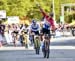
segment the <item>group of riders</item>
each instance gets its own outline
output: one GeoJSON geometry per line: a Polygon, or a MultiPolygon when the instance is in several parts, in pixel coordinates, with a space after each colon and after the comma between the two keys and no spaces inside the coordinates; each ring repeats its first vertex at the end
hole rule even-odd
{"type": "Polygon", "coordinates": [[[55,29],[53,17],[53,13],[51,13],[48,15],[46,14],[40,6],[38,6],[40,10],[40,11],[43,15],[44,19],[44,21],[42,25],[42,27],[39,34],[39,25],[35,22],[37,21],[33,20],[31,26],[30,27],[31,33],[33,33],[37,36],[34,36],[35,40],[34,41],[34,47],[37,55],[38,53],[39,55],[40,45],[40,39],[41,37],[41,40],[43,40],[42,50],[44,55],[44,58],[49,58],[50,48],[49,49],[51,36],[50,30],[51,28],[54,32],[55,29]],[[44,37],[42,38],[42,34],[44,37]],[[40,35],[40,37],[38,36],[40,35]]]}
{"type": "MultiPolygon", "coordinates": [[[[44,18],[43,21],[44,19],[41,30],[38,29],[40,28],[39,24],[37,24],[36,20],[32,20],[32,23],[29,28],[30,28],[30,32],[29,30],[30,34],[29,37],[32,37],[30,38],[32,45],[34,42],[34,48],[36,52],[36,54],[39,54],[40,48],[40,44],[41,46],[40,40],[43,41],[42,47],[43,55],[44,53],[44,58],[49,58],[50,48],[49,50],[51,36],[50,30],[51,28],[54,32],[55,27],[54,25],[53,14],[54,13],[50,13],[49,15],[46,14],[40,6],[38,6],[40,10],[40,11],[42,14],[44,18]],[[39,31],[40,31],[40,32],[39,33],[39,31]],[[45,37],[42,37],[43,36],[45,37]]],[[[27,30],[25,30],[21,32],[20,36],[21,42],[23,46],[24,44],[26,48],[28,48],[27,39],[28,35],[27,34],[27,30]],[[21,40],[25,39],[25,41],[23,41],[21,40]],[[23,38],[23,36],[24,36],[24,37],[23,38]]],[[[13,35],[14,39],[14,46],[15,44],[16,46],[15,41],[17,38],[16,37],[18,32],[16,31],[13,32],[14,36],[13,35]]]]}

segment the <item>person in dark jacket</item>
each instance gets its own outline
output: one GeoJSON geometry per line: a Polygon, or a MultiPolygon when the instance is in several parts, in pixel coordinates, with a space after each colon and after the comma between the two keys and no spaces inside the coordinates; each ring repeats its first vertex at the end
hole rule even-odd
{"type": "Polygon", "coordinates": [[[24,35],[23,37],[24,33],[25,32],[21,31],[20,38],[21,46],[24,46],[23,40],[24,42],[24,35]]]}
{"type": "Polygon", "coordinates": [[[5,25],[2,24],[2,21],[0,21],[0,46],[2,46],[3,42],[4,40],[5,42],[4,37],[5,25]]]}

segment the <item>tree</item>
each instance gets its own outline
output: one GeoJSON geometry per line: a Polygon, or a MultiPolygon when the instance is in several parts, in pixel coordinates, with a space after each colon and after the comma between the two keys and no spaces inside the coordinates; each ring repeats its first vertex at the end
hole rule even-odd
{"type": "MultiPolygon", "coordinates": [[[[0,10],[6,10],[7,14],[7,16],[17,16],[22,17],[26,16],[30,18],[31,19],[35,18],[39,20],[43,17],[42,16],[37,6],[36,5],[35,0],[0,0],[0,10]]],[[[75,3],[75,0],[54,0],[55,1],[54,3],[55,9],[54,7],[55,11],[56,20],[59,20],[61,13],[61,4],[70,3],[75,3]]],[[[47,13],[49,13],[53,11],[53,6],[52,2],[53,0],[40,0],[36,0],[47,13]]],[[[66,13],[66,15],[67,15],[67,14],[66,13]]],[[[65,17],[66,17],[66,16],[65,15],[65,17]]],[[[65,20],[66,20],[66,19],[65,18],[65,20]]]]}

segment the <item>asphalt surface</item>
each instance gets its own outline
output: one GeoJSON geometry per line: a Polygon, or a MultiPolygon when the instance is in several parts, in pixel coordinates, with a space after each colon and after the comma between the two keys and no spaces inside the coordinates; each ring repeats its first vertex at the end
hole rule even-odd
{"type": "Polygon", "coordinates": [[[51,49],[50,52],[50,58],[48,60],[47,58],[43,58],[43,55],[41,51],[40,54],[41,55],[36,55],[34,50],[24,50],[26,51],[22,50],[8,51],[0,51],[0,61],[40,61],[38,60],[43,61],[75,61],[75,50],[70,49],[72,50],[68,49],[70,50],[60,49],[53,49],[55,50],[51,49]]]}
{"type": "Polygon", "coordinates": [[[57,41],[52,41],[50,47],[50,55],[49,59],[45,58],[43,58],[43,54],[41,50],[40,49],[40,54],[38,55],[35,54],[35,50],[33,48],[29,49],[25,49],[25,47],[1,47],[0,50],[0,61],[40,61],[38,60],[43,61],[75,61],[75,38],[70,38],[66,39],[62,38],[61,39],[57,39],[57,41]]]}

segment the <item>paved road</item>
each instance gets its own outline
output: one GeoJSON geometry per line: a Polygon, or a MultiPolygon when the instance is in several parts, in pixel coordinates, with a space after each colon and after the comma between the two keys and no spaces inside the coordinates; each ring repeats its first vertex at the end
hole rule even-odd
{"type": "MultiPolygon", "coordinates": [[[[34,50],[32,49],[26,49],[23,47],[11,47],[13,48],[9,47],[5,48],[7,47],[3,48],[5,47],[1,47],[0,49],[3,49],[4,48],[4,50],[0,50],[0,61],[40,61],[38,60],[43,61],[75,61],[75,39],[65,39],[67,40],[59,41],[55,41],[51,42],[51,47],[50,54],[50,58],[49,59],[45,59],[44,60],[43,55],[41,50],[40,55],[36,55],[34,50]],[[13,49],[14,49],[14,50],[13,51],[13,49]]],[[[58,38],[57,40],[59,40],[58,38]]]]}
{"type": "Polygon", "coordinates": [[[75,61],[75,50],[72,50],[68,49],[70,50],[60,49],[51,49],[50,54],[50,58],[48,59],[45,58],[44,60],[42,52],[40,52],[40,55],[36,55],[34,50],[24,50],[26,51],[22,50],[6,51],[0,51],[0,61],[40,61],[38,60],[43,61],[75,61]]]}

